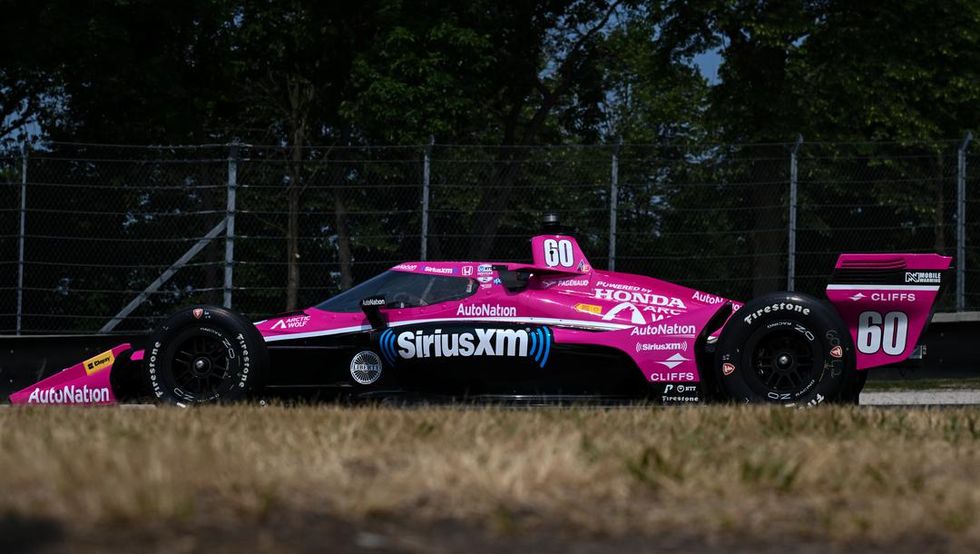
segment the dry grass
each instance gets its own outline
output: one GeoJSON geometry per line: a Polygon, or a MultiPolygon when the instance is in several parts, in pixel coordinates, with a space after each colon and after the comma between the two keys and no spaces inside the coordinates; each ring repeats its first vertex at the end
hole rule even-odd
{"type": "Polygon", "coordinates": [[[116,409],[14,408],[0,410],[0,484],[0,514],[52,518],[69,526],[166,524],[200,520],[260,521],[274,511],[340,515],[351,520],[378,515],[425,523],[452,520],[472,523],[497,534],[545,524],[606,536],[638,531],[652,534],[667,531],[719,537],[742,535],[847,541],[891,541],[907,535],[942,536],[964,545],[980,545],[980,409],[896,410],[833,408],[799,411],[760,408],[700,407],[669,409],[547,409],[533,410],[429,408],[421,409],[238,406],[197,409],[120,410],[116,409]]]}

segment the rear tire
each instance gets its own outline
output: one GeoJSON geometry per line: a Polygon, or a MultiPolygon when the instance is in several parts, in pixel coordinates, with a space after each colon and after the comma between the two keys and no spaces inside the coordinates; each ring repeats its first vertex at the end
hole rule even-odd
{"type": "Polygon", "coordinates": [[[850,401],[847,393],[853,393],[853,386],[860,378],[857,371],[853,344],[848,330],[834,310],[813,296],[783,292],[766,295],[750,302],[734,313],[721,333],[715,355],[714,372],[722,390],[731,401],[747,403],[777,403],[794,406],[811,406],[826,402],[850,401]]]}
{"type": "Polygon", "coordinates": [[[268,368],[268,355],[263,337],[253,325],[238,314],[220,307],[203,306],[180,311],[169,318],[154,333],[145,352],[144,375],[149,389],[156,399],[162,402],[184,405],[232,401],[241,399],[259,386],[268,368]]]}

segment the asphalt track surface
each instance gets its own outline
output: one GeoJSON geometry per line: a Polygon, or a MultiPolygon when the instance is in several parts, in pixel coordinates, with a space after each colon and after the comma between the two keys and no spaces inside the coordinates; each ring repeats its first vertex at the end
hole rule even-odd
{"type": "Polygon", "coordinates": [[[947,406],[970,405],[980,405],[980,390],[918,390],[914,391],[867,391],[862,393],[859,401],[860,405],[877,406],[947,406]]]}

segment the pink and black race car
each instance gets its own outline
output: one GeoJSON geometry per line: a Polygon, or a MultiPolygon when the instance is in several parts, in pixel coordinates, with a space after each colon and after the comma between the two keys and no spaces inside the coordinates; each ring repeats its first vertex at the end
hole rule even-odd
{"type": "Polygon", "coordinates": [[[254,323],[227,309],[209,306],[192,307],[174,314],[142,345],[121,344],[9,396],[13,404],[50,403],[107,404],[142,394],[170,403],[191,404],[233,400],[276,387],[318,387],[357,399],[403,394],[433,398],[560,399],[646,399],[669,404],[709,400],[814,405],[823,402],[856,402],[869,368],[900,362],[910,355],[930,316],[952,258],[931,254],[841,254],[827,290],[828,303],[798,292],[771,293],[744,304],[705,292],[644,276],[594,269],[571,235],[545,234],[531,238],[533,263],[407,261],[315,306],[254,323]]]}

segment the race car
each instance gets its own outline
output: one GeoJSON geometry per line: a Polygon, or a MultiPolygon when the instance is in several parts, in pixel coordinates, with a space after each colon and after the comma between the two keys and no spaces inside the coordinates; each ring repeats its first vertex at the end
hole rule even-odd
{"type": "Polygon", "coordinates": [[[840,254],[826,292],[829,302],[798,292],[771,293],[745,303],[646,276],[595,269],[583,253],[574,237],[554,227],[530,240],[532,263],[415,261],[400,264],[315,306],[252,323],[233,311],[213,306],[192,306],[173,315],[142,344],[121,344],[9,396],[13,404],[109,404],[143,395],[161,402],[186,405],[238,400],[277,389],[312,387],[348,398],[418,397],[451,399],[636,400],[673,404],[712,401],[814,405],[826,402],[856,403],[869,368],[897,363],[910,356],[930,317],[952,259],[938,254],[840,254]]]}

